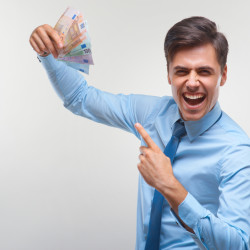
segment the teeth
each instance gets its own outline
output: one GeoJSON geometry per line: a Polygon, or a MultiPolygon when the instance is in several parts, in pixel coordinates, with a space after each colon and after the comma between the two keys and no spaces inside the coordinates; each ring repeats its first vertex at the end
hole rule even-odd
{"type": "Polygon", "coordinates": [[[197,99],[205,97],[203,96],[205,95],[200,94],[196,95],[193,95],[185,94],[185,97],[189,99],[197,99]]]}

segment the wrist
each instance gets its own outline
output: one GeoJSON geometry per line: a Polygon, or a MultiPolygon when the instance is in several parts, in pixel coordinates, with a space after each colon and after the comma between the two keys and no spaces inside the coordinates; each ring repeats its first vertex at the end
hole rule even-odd
{"type": "Polygon", "coordinates": [[[160,184],[159,182],[158,185],[157,189],[163,194],[168,197],[172,195],[171,194],[175,192],[178,188],[179,181],[176,179],[174,175],[170,176],[168,176],[168,177],[164,182],[163,180],[160,184]]]}
{"type": "Polygon", "coordinates": [[[168,183],[166,183],[166,185],[159,190],[166,199],[176,214],[178,215],[178,207],[185,199],[188,193],[188,192],[178,180],[173,176],[174,177],[169,178],[168,183]]]}
{"type": "Polygon", "coordinates": [[[39,56],[44,57],[46,57],[51,54],[47,52],[43,52],[43,54],[39,54],[39,56]]]}

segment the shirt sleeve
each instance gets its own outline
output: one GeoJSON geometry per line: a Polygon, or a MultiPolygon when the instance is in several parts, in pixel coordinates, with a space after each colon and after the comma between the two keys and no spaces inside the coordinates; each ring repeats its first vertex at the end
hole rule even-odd
{"type": "Polygon", "coordinates": [[[183,202],[179,205],[178,210],[179,216],[183,222],[191,228],[192,228],[195,234],[189,233],[190,235],[201,249],[239,250],[250,249],[249,243],[250,227],[250,160],[249,162],[250,150],[249,145],[244,145],[234,148],[234,151],[230,151],[225,159],[220,162],[220,182],[219,189],[220,191],[219,206],[217,214],[213,214],[199,203],[196,198],[189,193],[183,202]]]}
{"type": "Polygon", "coordinates": [[[131,94],[129,95],[109,93],[88,85],[84,77],[81,73],[62,62],[55,60],[51,54],[50,56],[44,57],[37,56],[38,58],[47,72],[50,81],[56,92],[63,102],[65,107],[75,114],[85,117],[94,121],[100,123],[119,128],[134,134],[140,139],[140,136],[134,127],[134,123],[138,122],[144,125],[144,123],[154,119],[154,117],[157,113],[158,102],[163,98],[154,96],[140,95],[131,94]]]}

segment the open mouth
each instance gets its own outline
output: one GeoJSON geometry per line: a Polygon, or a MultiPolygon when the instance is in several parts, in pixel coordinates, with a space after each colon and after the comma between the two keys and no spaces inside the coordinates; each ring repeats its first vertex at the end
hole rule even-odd
{"type": "Polygon", "coordinates": [[[206,96],[205,94],[191,94],[193,95],[185,93],[184,92],[183,97],[184,99],[186,103],[187,103],[192,106],[196,106],[200,104],[205,100],[206,96]]]}

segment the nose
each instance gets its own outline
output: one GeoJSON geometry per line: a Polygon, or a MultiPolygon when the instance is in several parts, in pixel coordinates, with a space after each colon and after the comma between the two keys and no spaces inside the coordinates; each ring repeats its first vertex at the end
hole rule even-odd
{"type": "Polygon", "coordinates": [[[199,86],[200,83],[197,75],[195,72],[191,72],[188,77],[187,82],[186,80],[186,85],[189,89],[194,90],[196,90],[199,86]]]}

